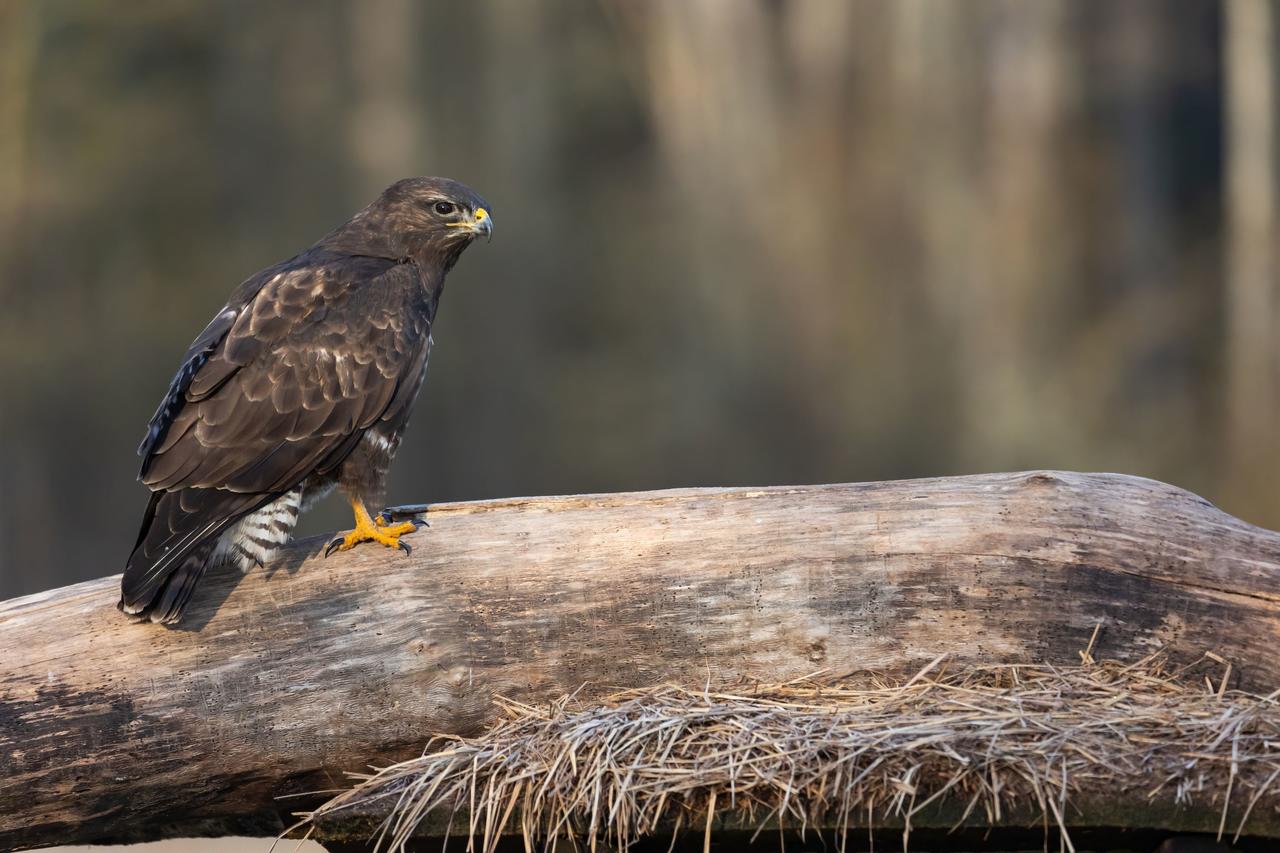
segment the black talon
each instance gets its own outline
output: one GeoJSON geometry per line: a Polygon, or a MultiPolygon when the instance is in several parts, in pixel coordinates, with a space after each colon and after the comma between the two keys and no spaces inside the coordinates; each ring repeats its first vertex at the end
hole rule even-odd
{"type": "Polygon", "coordinates": [[[410,555],[412,550],[411,546],[407,543],[397,538],[397,547],[404,551],[406,555],[410,555]]]}
{"type": "Polygon", "coordinates": [[[324,552],[324,557],[326,558],[340,545],[344,542],[345,537],[339,536],[329,542],[324,552]]]}

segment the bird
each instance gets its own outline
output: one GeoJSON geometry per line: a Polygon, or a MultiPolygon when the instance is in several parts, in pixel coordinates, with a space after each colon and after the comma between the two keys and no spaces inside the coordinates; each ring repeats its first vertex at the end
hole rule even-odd
{"type": "Polygon", "coordinates": [[[233,564],[243,572],[267,562],[288,542],[300,513],[337,487],[351,504],[355,528],[331,540],[326,555],[368,542],[409,551],[401,537],[417,528],[413,521],[392,524],[388,516],[369,512],[384,498],[386,476],[423,383],[432,344],[431,331],[448,274],[466,248],[479,237],[492,237],[491,205],[466,185],[444,177],[412,177],[395,182],[360,212],[296,256],[245,279],[188,348],[140,443],[140,479],[152,492],[123,574],[119,609],[139,621],[178,623],[201,577],[211,565],[233,564]]]}

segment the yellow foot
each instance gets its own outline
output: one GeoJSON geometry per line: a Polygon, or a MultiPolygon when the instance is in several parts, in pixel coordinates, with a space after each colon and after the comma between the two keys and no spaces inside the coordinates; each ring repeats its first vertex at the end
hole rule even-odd
{"type": "Polygon", "coordinates": [[[360,501],[351,501],[355,515],[356,527],[346,534],[337,536],[329,542],[325,550],[326,557],[335,551],[347,551],[364,542],[376,542],[390,548],[398,548],[408,554],[411,550],[408,544],[400,540],[400,537],[417,529],[417,525],[412,521],[395,524],[390,524],[380,516],[372,519],[360,501]]]}

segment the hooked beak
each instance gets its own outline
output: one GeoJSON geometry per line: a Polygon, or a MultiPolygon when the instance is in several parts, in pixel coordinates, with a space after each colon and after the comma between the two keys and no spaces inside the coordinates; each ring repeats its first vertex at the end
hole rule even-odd
{"type": "Polygon", "coordinates": [[[473,217],[470,221],[446,223],[448,227],[463,228],[472,234],[485,236],[487,239],[491,239],[492,229],[492,218],[484,207],[480,207],[475,210],[473,217]]]}

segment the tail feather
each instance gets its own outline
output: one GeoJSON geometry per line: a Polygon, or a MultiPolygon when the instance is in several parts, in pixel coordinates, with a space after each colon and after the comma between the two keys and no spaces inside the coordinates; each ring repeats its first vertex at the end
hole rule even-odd
{"type": "Polygon", "coordinates": [[[201,540],[199,545],[189,551],[180,563],[169,573],[151,601],[141,609],[132,614],[152,622],[171,624],[179,621],[199,579],[203,576],[212,556],[217,540],[201,540]]]}
{"type": "Polygon", "coordinates": [[[269,495],[240,494],[213,489],[192,489],[153,493],[143,520],[138,539],[124,571],[120,609],[126,613],[156,622],[177,622],[190,598],[195,585],[213,556],[217,540],[224,530],[244,515],[272,499],[269,495]]]}

